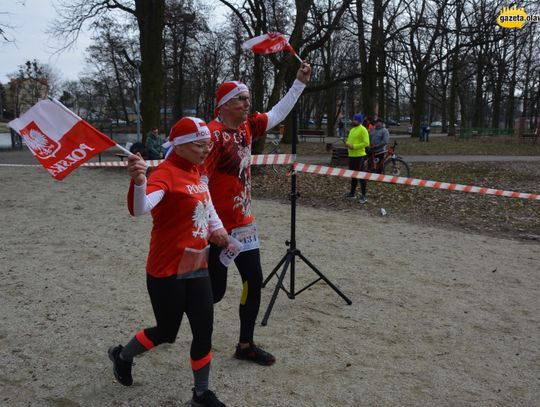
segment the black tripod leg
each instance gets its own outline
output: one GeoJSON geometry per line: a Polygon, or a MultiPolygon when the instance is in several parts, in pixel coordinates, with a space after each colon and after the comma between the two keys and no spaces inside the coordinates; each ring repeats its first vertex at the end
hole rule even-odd
{"type": "Polygon", "coordinates": [[[352,301],[347,297],[323,274],[310,262],[299,252],[297,254],[315,273],[323,280],[339,295],[345,300],[348,305],[352,305],[352,301]]]}
{"type": "Polygon", "coordinates": [[[274,275],[281,266],[284,263],[288,256],[288,253],[286,253],[272,271],[266,278],[262,284],[263,289],[269,281],[274,275]]]}
{"type": "Polygon", "coordinates": [[[278,282],[276,286],[272,295],[271,299],[261,323],[261,325],[266,326],[266,325],[274,304],[277,298],[278,293],[282,286],[283,281],[289,265],[291,261],[291,258],[295,255],[291,252],[288,252],[283,259],[285,263],[282,271],[279,277],[278,282]]]}

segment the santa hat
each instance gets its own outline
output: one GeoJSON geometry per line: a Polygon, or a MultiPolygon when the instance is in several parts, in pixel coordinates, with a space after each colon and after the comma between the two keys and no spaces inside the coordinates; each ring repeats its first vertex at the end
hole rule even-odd
{"type": "Polygon", "coordinates": [[[200,140],[208,139],[211,137],[210,132],[205,122],[199,118],[189,117],[184,117],[174,124],[170,132],[169,141],[161,145],[165,148],[168,148],[172,146],[178,145],[200,140]]]}
{"type": "Polygon", "coordinates": [[[219,108],[224,104],[239,94],[243,92],[249,92],[248,87],[244,83],[237,81],[229,81],[221,84],[217,90],[216,95],[216,107],[214,110],[214,116],[217,117],[219,113],[219,108]]]}

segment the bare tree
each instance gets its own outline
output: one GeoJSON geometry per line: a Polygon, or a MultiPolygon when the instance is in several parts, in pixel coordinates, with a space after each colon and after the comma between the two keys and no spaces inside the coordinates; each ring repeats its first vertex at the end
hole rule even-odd
{"type": "Polygon", "coordinates": [[[154,127],[158,127],[160,122],[160,106],[162,95],[164,72],[162,58],[165,0],[135,0],[131,1],[111,0],[83,0],[71,1],[63,0],[57,9],[58,17],[49,28],[50,33],[63,40],[63,49],[68,48],[75,43],[81,30],[85,25],[116,11],[124,12],[133,17],[137,22],[139,33],[139,41],[141,60],[140,68],[141,78],[141,112],[143,120],[143,142],[147,131],[154,127]]]}

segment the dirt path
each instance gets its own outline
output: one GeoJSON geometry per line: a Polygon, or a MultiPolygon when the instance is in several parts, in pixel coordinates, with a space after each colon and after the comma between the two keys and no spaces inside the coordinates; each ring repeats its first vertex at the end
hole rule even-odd
{"type": "MultiPolygon", "coordinates": [[[[321,281],[291,301],[281,291],[267,327],[258,327],[256,340],[275,353],[279,361],[271,368],[252,366],[231,358],[238,333],[237,306],[241,283],[233,268],[226,298],[216,306],[212,387],[229,407],[410,406],[534,406],[540,398],[540,252],[537,244],[507,240],[378,218],[350,210],[331,211],[302,207],[298,209],[298,244],[304,254],[354,301],[350,307],[321,281]]],[[[0,300],[3,318],[0,327],[0,406],[22,406],[181,406],[188,398],[192,381],[188,358],[189,328],[185,322],[175,344],[161,347],[138,359],[134,371],[135,385],[127,389],[114,382],[105,349],[112,344],[123,343],[137,330],[154,322],[145,289],[144,268],[151,219],[129,217],[125,207],[126,175],[118,170],[78,169],[63,182],[55,182],[40,168],[0,168],[2,233],[0,240],[0,300]]],[[[284,241],[289,238],[289,205],[257,199],[254,204],[263,246],[263,268],[267,274],[285,253],[284,241]]],[[[311,281],[314,274],[298,262],[296,282],[298,288],[311,281]]],[[[275,285],[274,279],[263,293],[261,317],[275,285]]]]}

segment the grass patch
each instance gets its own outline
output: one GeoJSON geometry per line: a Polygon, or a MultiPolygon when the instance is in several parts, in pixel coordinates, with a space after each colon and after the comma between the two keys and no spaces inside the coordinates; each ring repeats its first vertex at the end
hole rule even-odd
{"type": "MultiPolygon", "coordinates": [[[[385,208],[389,217],[415,223],[426,224],[439,227],[460,229],[491,236],[531,240],[540,240],[540,202],[528,200],[492,196],[374,182],[367,182],[368,203],[363,205],[357,202],[344,199],[343,195],[349,190],[350,179],[301,173],[298,176],[298,189],[301,194],[299,204],[334,210],[358,210],[375,216],[379,216],[381,206],[385,208]]],[[[412,171],[415,178],[428,179],[521,192],[540,193],[538,182],[540,175],[540,167],[535,163],[499,163],[495,166],[491,163],[415,163],[412,171]]],[[[263,167],[253,175],[253,196],[260,198],[272,199],[287,202],[290,184],[285,176],[287,169],[279,167],[277,176],[270,168],[263,167]]]]}
{"type": "MultiPolygon", "coordinates": [[[[394,139],[398,142],[397,150],[398,154],[403,156],[410,155],[500,155],[511,156],[516,155],[531,156],[540,155],[540,143],[533,144],[531,141],[520,141],[518,137],[498,136],[484,136],[463,140],[457,140],[453,137],[441,136],[443,137],[431,137],[429,142],[420,142],[415,138],[404,138],[394,139]]],[[[309,142],[297,144],[297,153],[301,155],[314,155],[327,154],[329,157],[332,153],[327,151],[327,143],[319,143],[309,142]]],[[[290,153],[291,149],[291,145],[283,144],[280,147],[282,153],[290,153]]],[[[341,142],[333,144],[336,146],[341,146],[341,142]]],[[[394,138],[390,137],[390,143],[393,143],[394,138]]]]}

